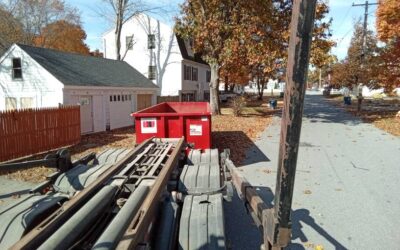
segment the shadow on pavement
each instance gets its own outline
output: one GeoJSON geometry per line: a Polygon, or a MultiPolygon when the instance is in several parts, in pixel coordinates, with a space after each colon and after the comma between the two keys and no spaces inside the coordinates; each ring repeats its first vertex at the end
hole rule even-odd
{"type": "MultiPolygon", "coordinates": [[[[262,234],[254,223],[243,202],[238,196],[236,192],[235,193],[231,203],[225,203],[225,219],[227,238],[232,249],[259,249],[260,245],[262,242],[262,234]]],[[[303,243],[307,243],[309,240],[303,229],[304,224],[310,227],[323,237],[337,249],[347,249],[323,228],[319,225],[311,215],[309,210],[302,208],[300,209],[292,210],[292,235],[291,240],[293,241],[298,239],[303,243]]],[[[272,208],[274,196],[272,190],[267,187],[254,187],[267,206],[272,208]]],[[[292,242],[284,249],[305,249],[305,246],[296,242],[292,242]]]]}
{"type": "Polygon", "coordinates": [[[311,123],[340,123],[348,125],[357,125],[363,122],[360,119],[356,118],[352,115],[328,103],[322,96],[316,95],[307,95],[306,97],[307,101],[304,107],[304,118],[308,118],[311,123]]]}
{"type": "Polygon", "coordinates": [[[253,153],[256,157],[254,157],[253,162],[266,162],[271,161],[254,143],[243,131],[216,131],[212,133],[212,144],[214,148],[218,148],[219,152],[223,152],[224,149],[229,148],[231,152],[231,158],[236,166],[240,166],[242,161],[246,156],[246,150],[251,149],[253,153]]]}

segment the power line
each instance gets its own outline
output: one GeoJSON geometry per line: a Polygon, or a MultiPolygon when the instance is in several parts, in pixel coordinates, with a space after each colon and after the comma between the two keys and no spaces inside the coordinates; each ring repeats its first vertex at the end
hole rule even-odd
{"type": "Polygon", "coordinates": [[[365,7],[364,16],[363,32],[362,37],[362,42],[363,40],[362,47],[362,54],[360,59],[361,61],[361,65],[365,64],[364,63],[366,46],[366,39],[367,27],[368,11],[368,7],[373,5],[377,5],[379,3],[369,3],[366,0],[364,4],[352,4],[352,7],[356,7],[361,6],[365,7]]]}
{"type": "Polygon", "coordinates": [[[341,28],[345,21],[347,17],[350,12],[352,6],[350,6],[347,11],[344,18],[343,18],[341,23],[340,24],[338,28],[338,30],[341,28]]]}

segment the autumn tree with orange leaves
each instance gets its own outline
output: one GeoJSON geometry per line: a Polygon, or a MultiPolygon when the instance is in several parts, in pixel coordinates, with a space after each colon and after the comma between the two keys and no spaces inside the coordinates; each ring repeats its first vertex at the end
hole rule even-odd
{"type": "Polygon", "coordinates": [[[376,24],[378,36],[378,39],[385,44],[381,51],[381,55],[382,63],[380,68],[379,77],[385,89],[389,92],[394,88],[400,86],[400,13],[400,1],[396,0],[380,0],[376,13],[376,24]]]}
{"type": "Polygon", "coordinates": [[[55,49],[67,52],[77,53],[87,55],[89,55],[89,47],[83,42],[86,38],[86,34],[80,25],[70,23],[64,20],[60,20],[50,24],[44,27],[41,31],[41,35],[34,38],[34,45],[41,47],[55,49]]]}
{"type": "Polygon", "coordinates": [[[248,1],[220,0],[186,0],[181,7],[181,16],[176,21],[175,31],[181,36],[186,39],[192,39],[194,44],[193,48],[195,52],[200,52],[205,60],[210,66],[211,70],[210,93],[210,103],[212,114],[220,114],[218,87],[219,89],[221,67],[224,65],[225,58],[229,57],[229,53],[235,53],[228,44],[233,43],[240,40],[238,29],[240,24],[244,18],[243,14],[247,7],[252,5],[253,0],[248,1]]]}
{"type": "Polygon", "coordinates": [[[0,35],[0,49],[6,49],[13,43],[21,42],[25,44],[48,48],[58,49],[63,51],[84,54],[89,54],[89,50],[84,41],[86,34],[81,27],[79,11],[62,0],[26,0],[22,1],[8,1],[0,2],[0,30],[2,35],[0,35]]]}

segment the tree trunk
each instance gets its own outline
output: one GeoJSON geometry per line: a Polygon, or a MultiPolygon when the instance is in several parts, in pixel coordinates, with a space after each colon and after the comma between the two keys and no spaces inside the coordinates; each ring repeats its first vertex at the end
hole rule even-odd
{"type": "Polygon", "coordinates": [[[120,0],[118,0],[116,8],[117,8],[116,22],[115,37],[116,60],[121,60],[121,51],[120,53],[121,47],[121,32],[123,21],[123,16],[125,8],[122,1],[120,0]]]}
{"type": "Polygon", "coordinates": [[[120,40],[121,34],[121,28],[118,23],[119,22],[117,19],[117,25],[115,33],[115,43],[116,47],[115,45],[116,52],[115,50],[116,56],[116,60],[121,60],[121,56],[120,52],[121,46],[121,38],[120,40]]]}
{"type": "Polygon", "coordinates": [[[227,92],[228,92],[229,89],[227,88],[229,87],[228,82],[228,76],[225,76],[224,91],[227,92]]]}
{"type": "Polygon", "coordinates": [[[257,76],[257,83],[256,81],[257,85],[257,95],[260,96],[260,91],[264,91],[261,89],[260,78],[261,77],[257,76]]]}
{"type": "Polygon", "coordinates": [[[259,97],[258,98],[259,100],[263,100],[263,96],[265,84],[265,81],[261,80],[261,84],[260,82],[261,87],[261,91],[259,93],[259,97]]]}
{"type": "Polygon", "coordinates": [[[220,113],[219,100],[219,65],[215,63],[216,64],[210,64],[211,70],[210,92],[210,101],[211,111],[213,115],[219,115],[220,113]]]}
{"type": "Polygon", "coordinates": [[[322,87],[322,71],[320,67],[319,72],[319,82],[318,89],[321,89],[322,87]]]}

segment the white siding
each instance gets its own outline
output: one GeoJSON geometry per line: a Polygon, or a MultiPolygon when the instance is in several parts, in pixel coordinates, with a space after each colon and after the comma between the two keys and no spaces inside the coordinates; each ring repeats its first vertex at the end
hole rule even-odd
{"type": "Polygon", "coordinates": [[[28,97],[33,98],[33,106],[38,108],[45,107],[57,107],[58,105],[63,103],[63,94],[62,92],[63,84],[59,81],[21,49],[17,45],[13,45],[10,49],[0,60],[0,110],[5,110],[5,97],[13,97],[17,99],[17,108],[21,108],[21,98],[28,97]],[[12,58],[21,58],[22,74],[22,79],[12,79],[12,58]]]}
{"type": "MultiPolygon", "coordinates": [[[[176,38],[171,27],[153,18],[149,17],[152,34],[156,34],[156,47],[152,58],[159,58],[159,61],[156,60],[154,65],[158,65],[157,73],[160,74],[160,70],[165,62],[166,67],[162,79],[162,87],[159,82],[155,81],[161,88],[161,96],[173,95],[179,95],[180,91],[185,90],[192,90],[192,87],[185,88],[182,81],[182,64],[183,60],[176,38]],[[158,37],[158,26],[160,29],[160,40],[158,37]],[[167,61],[168,54],[169,56],[167,61]]],[[[121,35],[121,55],[123,56],[126,51],[126,37],[133,35],[134,44],[133,49],[128,51],[124,60],[147,77],[148,67],[150,64],[150,51],[147,46],[148,20],[146,15],[142,15],[137,18],[133,18],[124,24],[121,35]]],[[[115,50],[114,31],[112,30],[104,34],[103,38],[104,54],[105,58],[115,59],[116,55],[115,50]]],[[[205,71],[203,75],[202,69],[209,68],[206,64],[199,67],[199,79],[198,83],[203,86],[205,82],[205,71]],[[204,74],[204,81],[201,80],[204,74]]]]}
{"type": "Polygon", "coordinates": [[[93,96],[93,110],[94,132],[104,131],[107,129],[114,129],[122,127],[132,126],[134,125],[133,120],[130,116],[131,113],[136,111],[136,98],[137,94],[152,94],[153,100],[156,100],[157,93],[156,89],[123,88],[115,87],[91,87],[65,86],[64,93],[65,104],[77,104],[80,96],[93,96]],[[110,96],[115,97],[117,101],[110,102],[110,96]],[[125,96],[128,96],[128,100],[125,100],[125,96]],[[122,101],[122,96],[124,96],[124,101],[122,101]],[[119,102],[118,100],[119,95],[119,102]]]}

